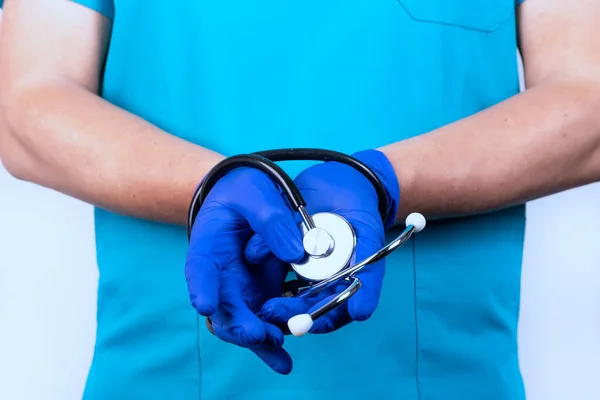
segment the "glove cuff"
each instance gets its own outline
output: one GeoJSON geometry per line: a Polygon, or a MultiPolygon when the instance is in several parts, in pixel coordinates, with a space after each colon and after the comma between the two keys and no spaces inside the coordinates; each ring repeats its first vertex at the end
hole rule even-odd
{"type": "Polygon", "coordinates": [[[386,216],[383,222],[386,229],[391,227],[395,223],[400,201],[400,187],[396,173],[391,163],[385,154],[378,150],[371,149],[353,153],[352,157],[362,162],[374,172],[382,182],[387,194],[388,206],[386,216]]]}

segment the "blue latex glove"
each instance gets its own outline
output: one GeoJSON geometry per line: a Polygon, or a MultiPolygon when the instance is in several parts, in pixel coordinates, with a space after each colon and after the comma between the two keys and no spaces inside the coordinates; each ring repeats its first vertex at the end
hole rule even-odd
{"type": "MultiPolygon", "coordinates": [[[[368,150],[352,155],[372,169],[384,183],[388,196],[388,211],[384,222],[378,210],[378,198],[373,185],[359,172],[353,168],[340,163],[328,162],[313,166],[300,173],[295,182],[307,203],[307,211],[311,214],[319,212],[333,212],[345,218],[353,227],[357,236],[357,244],[355,254],[351,261],[352,265],[363,260],[383,247],[385,242],[384,230],[394,223],[399,203],[400,191],[396,174],[390,162],[384,154],[375,150],[368,150]]],[[[377,307],[385,272],[385,259],[366,267],[358,276],[362,283],[361,288],[348,302],[315,321],[310,333],[325,333],[333,331],[353,321],[363,321],[369,318],[377,307]]],[[[312,312],[345,288],[347,284],[341,284],[323,291],[310,299],[290,298],[275,298],[268,301],[262,309],[260,315],[266,321],[283,327],[289,318],[299,314],[312,312]]],[[[247,259],[254,263],[271,260],[273,256],[259,234],[255,234],[250,242],[246,254],[247,259]]]]}
{"type": "Polygon", "coordinates": [[[185,273],[192,305],[200,315],[210,317],[215,334],[224,341],[250,349],[276,372],[283,374],[291,373],[292,361],[289,355],[282,347],[284,339],[283,332],[277,327],[258,318],[256,314],[267,299],[281,295],[283,283],[289,266],[281,261],[294,262],[300,260],[304,254],[300,233],[291,210],[287,205],[275,184],[263,173],[255,169],[241,168],[233,171],[220,180],[209,193],[194,223],[186,260],[185,273]],[[244,250],[253,233],[258,233],[264,240],[264,246],[276,255],[259,265],[249,265],[244,258],[244,250]]]}

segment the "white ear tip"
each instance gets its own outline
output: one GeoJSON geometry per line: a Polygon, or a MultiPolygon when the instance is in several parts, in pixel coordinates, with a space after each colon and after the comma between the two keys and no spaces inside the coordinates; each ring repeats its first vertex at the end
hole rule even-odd
{"type": "Polygon", "coordinates": [[[412,225],[414,227],[414,231],[416,232],[420,232],[421,231],[425,228],[426,224],[426,220],[424,216],[422,214],[418,213],[411,213],[411,214],[407,216],[407,217],[405,222],[407,227],[408,226],[412,225]]]}
{"type": "Polygon", "coordinates": [[[309,314],[300,314],[293,317],[288,320],[288,327],[290,331],[294,336],[299,337],[305,335],[311,328],[313,324],[313,321],[309,314]]]}

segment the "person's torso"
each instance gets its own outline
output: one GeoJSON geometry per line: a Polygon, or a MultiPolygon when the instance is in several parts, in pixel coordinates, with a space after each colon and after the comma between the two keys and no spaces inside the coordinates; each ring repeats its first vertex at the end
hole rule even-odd
{"type": "MultiPolygon", "coordinates": [[[[103,83],[103,97],[172,134],[226,155],[284,147],[318,147],[350,153],[419,135],[487,108],[518,92],[514,0],[307,0],[300,2],[285,0],[208,0],[152,1],[114,0],[115,16],[103,83]]],[[[187,242],[184,228],[124,217],[101,210],[96,211],[97,252],[100,271],[96,352],[85,394],[88,400],[121,399],[243,400],[361,398],[423,400],[518,400],[524,396],[518,365],[516,341],[524,218],[523,206],[496,213],[431,223],[421,234],[388,259],[385,285],[379,307],[370,320],[353,324],[331,334],[286,339],[286,347],[294,360],[294,370],[290,376],[277,376],[249,351],[224,343],[208,333],[189,304],[183,271],[187,242]]],[[[285,165],[293,175],[304,163],[285,165]]]]}

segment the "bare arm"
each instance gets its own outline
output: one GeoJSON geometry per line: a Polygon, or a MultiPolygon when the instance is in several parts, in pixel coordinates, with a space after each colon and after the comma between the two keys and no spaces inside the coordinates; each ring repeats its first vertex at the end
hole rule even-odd
{"type": "Polygon", "coordinates": [[[382,149],[391,160],[398,175],[402,191],[400,218],[414,209],[433,217],[443,217],[472,214],[501,208],[600,180],[600,40],[600,2],[592,0],[569,2],[562,0],[527,0],[519,9],[519,35],[526,76],[527,90],[512,98],[477,114],[424,135],[387,146],[382,149]]]}
{"type": "Polygon", "coordinates": [[[165,222],[184,224],[192,192],[206,172],[223,157],[216,153],[182,140],[111,104],[97,95],[101,70],[111,26],[106,18],[80,5],[65,0],[6,0],[0,46],[0,154],[7,169],[18,178],[48,187],[101,207],[123,214],[165,222]]]}

